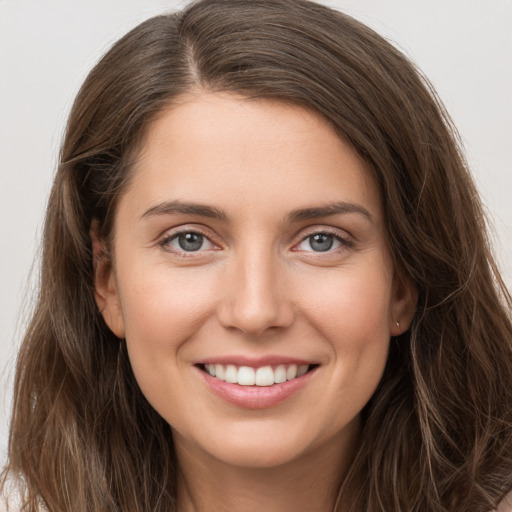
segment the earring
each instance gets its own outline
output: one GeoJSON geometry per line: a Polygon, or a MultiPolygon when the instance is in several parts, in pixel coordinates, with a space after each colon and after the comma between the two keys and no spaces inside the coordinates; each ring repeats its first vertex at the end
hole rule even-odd
{"type": "Polygon", "coordinates": [[[397,321],[395,322],[397,327],[400,328],[400,323],[397,321]]]}

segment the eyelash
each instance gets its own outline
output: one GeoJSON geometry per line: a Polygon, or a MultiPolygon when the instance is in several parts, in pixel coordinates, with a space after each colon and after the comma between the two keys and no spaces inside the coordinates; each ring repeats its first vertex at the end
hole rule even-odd
{"type": "Polygon", "coordinates": [[[211,237],[203,230],[197,227],[187,229],[182,229],[178,231],[168,234],[160,241],[158,245],[168,252],[178,255],[182,257],[194,257],[195,254],[205,252],[200,250],[196,251],[177,250],[173,248],[171,248],[169,244],[183,235],[194,234],[202,236],[206,240],[211,244],[216,247],[218,246],[215,243],[211,241],[211,237]]]}
{"type": "MultiPolygon", "coordinates": [[[[219,247],[210,239],[210,236],[202,229],[196,227],[188,229],[183,229],[167,235],[157,244],[168,252],[184,257],[198,257],[194,254],[202,254],[204,250],[191,251],[181,250],[172,249],[169,244],[183,235],[194,234],[201,236],[206,240],[215,247],[219,247]]],[[[299,242],[294,244],[292,250],[298,252],[297,246],[316,235],[323,235],[332,236],[334,240],[340,243],[340,247],[331,250],[331,248],[325,251],[305,251],[316,255],[331,254],[347,248],[349,249],[355,246],[353,240],[347,236],[342,236],[339,231],[331,228],[321,228],[323,229],[314,230],[302,237],[299,242]]]]}
{"type": "Polygon", "coordinates": [[[339,230],[331,228],[322,228],[318,230],[313,230],[301,238],[300,243],[293,245],[296,247],[304,242],[309,239],[316,235],[326,235],[331,236],[340,243],[340,247],[333,250],[329,249],[326,251],[307,251],[316,255],[329,254],[340,252],[340,250],[349,249],[354,247],[354,241],[347,235],[341,235],[339,230]]]}

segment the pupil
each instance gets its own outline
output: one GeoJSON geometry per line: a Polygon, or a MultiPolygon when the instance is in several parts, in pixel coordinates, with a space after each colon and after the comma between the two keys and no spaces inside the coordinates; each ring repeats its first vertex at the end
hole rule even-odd
{"type": "Polygon", "coordinates": [[[324,234],[320,233],[321,234],[316,234],[310,237],[310,245],[314,251],[323,252],[328,251],[333,245],[333,235],[324,234]]]}
{"type": "Polygon", "coordinates": [[[200,249],[203,244],[203,235],[196,233],[186,233],[178,236],[178,241],[180,248],[186,251],[196,251],[200,249]]]}

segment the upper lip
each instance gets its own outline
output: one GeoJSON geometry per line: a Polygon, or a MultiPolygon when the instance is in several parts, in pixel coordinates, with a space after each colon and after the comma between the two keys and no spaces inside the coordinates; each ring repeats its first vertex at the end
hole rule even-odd
{"type": "Polygon", "coordinates": [[[212,364],[217,364],[241,366],[246,366],[256,368],[267,366],[271,366],[283,364],[288,365],[294,364],[299,365],[309,365],[316,364],[314,361],[302,359],[294,357],[275,355],[270,355],[258,357],[250,357],[242,355],[225,355],[227,356],[209,357],[201,360],[195,363],[199,365],[212,364]]]}

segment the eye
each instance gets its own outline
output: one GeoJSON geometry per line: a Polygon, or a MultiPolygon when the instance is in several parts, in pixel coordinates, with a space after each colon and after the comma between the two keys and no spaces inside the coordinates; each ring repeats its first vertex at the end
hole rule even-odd
{"type": "Polygon", "coordinates": [[[213,249],[217,247],[202,233],[194,231],[183,231],[166,237],[160,245],[166,249],[178,253],[184,253],[198,252],[213,249]]]}
{"type": "Polygon", "coordinates": [[[317,232],[306,237],[296,246],[296,250],[319,253],[332,251],[344,246],[352,246],[351,242],[337,235],[326,232],[317,232]]]}

